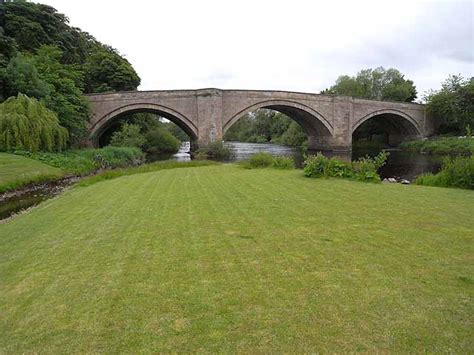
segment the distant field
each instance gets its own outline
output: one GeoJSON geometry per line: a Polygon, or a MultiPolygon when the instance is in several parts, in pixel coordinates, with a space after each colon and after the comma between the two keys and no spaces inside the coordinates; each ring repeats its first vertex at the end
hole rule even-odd
{"type": "Polygon", "coordinates": [[[25,157],[4,153],[0,153],[0,193],[10,189],[20,187],[29,183],[40,182],[56,179],[63,175],[62,171],[59,169],[25,157]]]}
{"type": "Polygon", "coordinates": [[[77,187],[0,226],[0,353],[143,352],[355,352],[440,352],[473,353],[474,340],[474,192],[464,190],[304,178],[301,171],[247,170],[230,165],[176,169],[126,176],[85,187],[77,187]]]}

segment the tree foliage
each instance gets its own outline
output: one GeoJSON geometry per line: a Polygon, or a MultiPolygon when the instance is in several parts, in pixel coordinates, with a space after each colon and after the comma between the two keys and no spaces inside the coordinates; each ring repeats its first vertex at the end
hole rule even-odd
{"type": "Polygon", "coordinates": [[[17,0],[13,0],[0,4],[0,12],[4,13],[4,23],[0,23],[0,102],[12,96],[22,93],[40,100],[50,109],[57,113],[60,124],[69,130],[71,143],[78,145],[86,135],[86,124],[89,117],[89,109],[83,93],[110,91],[135,90],[140,83],[140,79],[130,63],[114,49],[101,43],[89,34],[69,25],[67,16],[59,13],[51,6],[17,0]]]}
{"type": "Polygon", "coordinates": [[[157,124],[147,122],[146,118],[149,116],[145,114],[138,115],[137,121],[143,123],[124,123],[119,127],[121,128],[113,133],[109,144],[113,146],[130,147],[137,147],[142,149],[148,153],[157,154],[175,154],[179,149],[180,141],[167,130],[156,117],[157,124]]]}
{"type": "Polygon", "coordinates": [[[405,102],[411,102],[415,100],[417,96],[416,88],[413,81],[404,78],[404,75],[397,70],[392,68],[387,70],[382,67],[374,69],[368,69],[362,70],[355,76],[342,75],[336,81],[335,85],[321,92],[321,94],[339,95],[343,95],[369,99],[405,102]]]}
{"type": "Polygon", "coordinates": [[[229,128],[224,137],[225,140],[258,143],[264,143],[269,142],[293,146],[300,146],[307,139],[307,135],[303,130],[300,125],[287,116],[279,112],[263,109],[247,115],[238,120],[234,125],[229,128]]]}
{"type": "Polygon", "coordinates": [[[3,97],[15,96],[19,93],[42,100],[48,108],[57,113],[61,125],[67,128],[74,143],[86,135],[86,123],[89,117],[88,104],[80,89],[82,85],[82,73],[76,65],[62,64],[60,61],[62,54],[58,47],[44,45],[40,47],[35,55],[30,55],[19,53],[11,59],[3,74],[6,80],[3,90],[3,97]]]}
{"type": "Polygon", "coordinates": [[[150,131],[145,134],[146,141],[144,149],[149,153],[166,154],[173,154],[178,152],[180,144],[179,140],[175,137],[168,131],[162,128],[158,128],[150,131]]]}
{"type": "Polygon", "coordinates": [[[86,85],[85,88],[85,93],[115,91],[126,91],[135,90],[140,83],[140,78],[127,60],[119,55],[116,50],[111,47],[102,45],[97,45],[95,51],[87,58],[84,66],[85,80],[86,85]]]}
{"type": "Polygon", "coordinates": [[[144,136],[141,132],[140,126],[136,124],[128,124],[126,123],[122,125],[121,129],[113,133],[110,143],[110,145],[114,146],[125,147],[136,147],[140,148],[145,144],[146,140],[144,136]]]}
{"type": "Polygon", "coordinates": [[[6,151],[15,150],[28,150],[34,152],[39,150],[46,151],[59,151],[65,148],[68,137],[68,133],[66,129],[60,125],[56,114],[48,109],[40,102],[34,98],[30,98],[20,93],[17,97],[11,97],[0,105],[0,150],[6,151]]]}
{"type": "Polygon", "coordinates": [[[428,110],[440,124],[440,133],[453,133],[457,134],[464,133],[474,128],[474,78],[466,79],[459,75],[451,75],[442,85],[441,90],[431,92],[425,97],[428,106],[428,110]]]}

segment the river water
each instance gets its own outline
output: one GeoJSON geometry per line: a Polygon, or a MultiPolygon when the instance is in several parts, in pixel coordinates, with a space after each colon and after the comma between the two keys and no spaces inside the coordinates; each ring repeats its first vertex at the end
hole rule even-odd
{"type": "MultiPolygon", "coordinates": [[[[392,177],[412,181],[419,175],[430,172],[435,173],[439,171],[441,164],[441,158],[436,156],[404,152],[400,150],[393,149],[387,150],[390,154],[385,165],[380,169],[379,173],[382,179],[392,177]]],[[[268,143],[254,143],[232,142],[225,143],[232,151],[233,155],[231,161],[247,160],[253,153],[266,152],[276,156],[290,156],[294,158],[297,166],[302,167],[304,156],[301,148],[291,147],[268,143]]],[[[348,162],[367,155],[374,156],[378,154],[381,150],[353,150],[355,151],[344,153],[321,152],[328,157],[336,157],[341,160],[348,162]]],[[[180,151],[172,157],[180,161],[186,161],[191,159],[189,153],[190,147],[189,142],[184,142],[181,146],[180,151]]],[[[307,152],[307,154],[315,154],[318,152],[307,152]]]]}

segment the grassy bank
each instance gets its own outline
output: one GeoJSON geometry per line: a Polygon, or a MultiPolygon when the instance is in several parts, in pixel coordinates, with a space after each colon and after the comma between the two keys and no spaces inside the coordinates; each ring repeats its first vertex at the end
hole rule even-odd
{"type": "Polygon", "coordinates": [[[453,155],[461,154],[462,155],[470,155],[474,154],[474,138],[443,137],[437,137],[426,140],[412,141],[402,143],[400,146],[403,150],[412,151],[428,154],[453,155]]]}
{"type": "Polygon", "coordinates": [[[29,184],[40,183],[57,180],[62,177],[74,175],[81,176],[105,169],[113,169],[137,165],[144,161],[144,155],[139,149],[130,148],[106,147],[99,149],[91,149],[73,150],[60,153],[46,153],[44,152],[32,153],[25,151],[18,151],[14,154],[0,153],[0,193],[20,188],[29,184]]]}
{"type": "Polygon", "coordinates": [[[29,184],[36,183],[41,183],[57,179],[61,177],[64,173],[59,169],[51,166],[25,157],[4,153],[0,153],[0,193],[10,190],[16,189],[29,184]]]}
{"type": "Polygon", "coordinates": [[[90,148],[88,149],[72,150],[61,153],[50,153],[44,152],[32,153],[25,151],[20,151],[14,153],[27,157],[61,169],[65,173],[69,175],[86,175],[101,169],[111,169],[137,165],[143,162],[145,157],[143,152],[139,148],[117,147],[108,146],[103,148],[95,149],[90,148]]]}
{"type": "Polygon", "coordinates": [[[473,298],[474,294],[473,237],[474,192],[417,186],[370,184],[342,180],[307,179],[297,170],[256,169],[249,170],[227,165],[220,165],[131,175],[71,190],[0,226],[0,353],[121,352],[293,352],[345,352],[349,351],[390,352],[470,352],[473,347],[473,298]]]}
{"type": "Polygon", "coordinates": [[[474,156],[465,157],[463,156],[459,156],[454,158],[445,158],[442,164],[441,171],[436,174],[426,174],[419,176],[414,183],[421,185],[444,187],[453,187],[474,190],[474,156]]]}

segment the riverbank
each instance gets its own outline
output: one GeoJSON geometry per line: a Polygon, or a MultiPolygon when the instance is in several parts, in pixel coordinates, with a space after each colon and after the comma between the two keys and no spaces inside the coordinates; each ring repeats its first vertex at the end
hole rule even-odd
{"type": "Polygon", "coordinates": [[[0,352],[39,352],[97,352],[101,350],[135,353],[145,349],[184,352],[308,352],[313,350],[339,352],[470,352],[472,336],[472,275],[474,192],[396,184],[371,184],[332,179],[307,179],[299,170],[243,169],[233,164],[184,169],[171,169],[125,176],[84,187],[76,187],[0,226],[0,252],[4,261],[0,264],[2,321],[0,325],[0,352]]]}
{"type": "Polygon", "coordinates": [[[0,193],[4,193],[8,191],[23,189],[27,190],[35,185],[47,183],[66,178],[90,175],[99,171],[129,166],[135,166],[144,162],[144,155],[138,148],[106,147],[99,149],[91,149],[73,150],[60,153],[46,153],[44,152],[32,153],[25,151],[18,151],[13,154],[5,153],[0,153],[0,193]]]}
{"type": "Polygon", "coordinates": [[[0,153],[0,194],[23,187],[29,184],[39,184],[58,179],[63,177],[64,173],[61,169],[39,162],[35,160],[16,155],[4,153],[0,153]]]}
{"type": "Polygon", "coordinates": [[[422,154],[455,155],[474,155],[474,137],[435,137],[429,139],[405,142],[400,145],[400,148],[406,151],[418,152],[422,154]]]}

